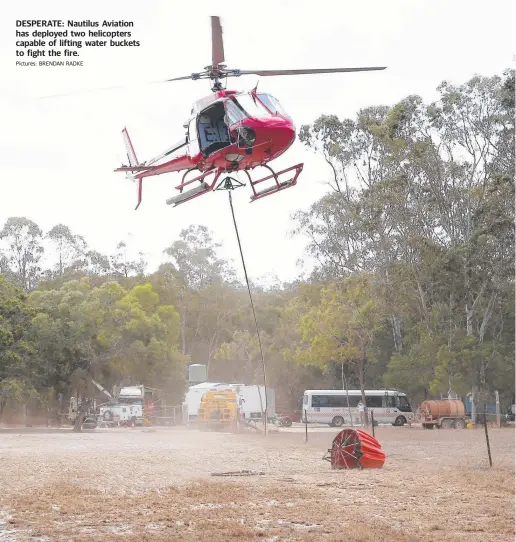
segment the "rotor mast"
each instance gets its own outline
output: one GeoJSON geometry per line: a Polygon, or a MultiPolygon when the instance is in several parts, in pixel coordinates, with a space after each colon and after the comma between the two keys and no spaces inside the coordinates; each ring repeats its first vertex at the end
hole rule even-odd
{"type": "Polygon", "coordinates": [[[221,70],[226,67],[223,63],[225,59],[224,56],[224,50],[222,32],[222,28],[219,16],[211,16],[212,38],[212,63],[211,67],[204,68],[208,71],[210,69],[210,78],[213,82],[212,87],[212,91],[215,92],[223,89],[221,78],[221,70]]]}

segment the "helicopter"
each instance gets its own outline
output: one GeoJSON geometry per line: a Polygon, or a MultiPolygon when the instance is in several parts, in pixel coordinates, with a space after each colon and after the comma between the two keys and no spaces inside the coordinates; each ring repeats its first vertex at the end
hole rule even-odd
{"type": "Polygon", "coordinates": [[[240,171],[246,175],[252,191],[251,202],[295,186],[304,164],[297,164],[281,171],[275,172],[268,163],[286,152],[294,142],[296,135],[295,123],[276,98],[255,88],[248,92],[242,92],[226,89],[227,78],[245,75],[272,76],[384,70],[386,67],[376,67],[276,70],[243,70],[226,68],[221,24],[219,16],[211,16],[212,40],[212,63],[201,72],[166,80],[163,82],[210,79],[212,94],[196,101],[193,105],[190,118],[183,126],[186,130],[184,137],[158,156],[145,162],[139,162],[127,129],[121,130],[129,164],[117,168],[115,172],[125,172],[128,178],[138,183],[138,199],[136,210],[141,205],[143,178],[174,172],[184,171],[181,182],[174,188],[180,193],[165,201],[174,207],[217,189],[232,189],[245,184],[230,175],[240,171]],[[264,167],[271,173],[264,177],[253,180],[249,172],[258,167],[264,167]],[[269,181],[265,188],[257,190],[256,185],[269,181]]]}

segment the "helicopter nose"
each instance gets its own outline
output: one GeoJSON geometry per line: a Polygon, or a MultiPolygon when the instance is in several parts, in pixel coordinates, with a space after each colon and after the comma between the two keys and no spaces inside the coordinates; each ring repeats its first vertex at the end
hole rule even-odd
{"type": "Polygon", "coordinates": [[[295,129],[292,123],[284,119],[277,118],[272,122],[262,128],[260,140],[265,143],[268,141],[271,143],[269,153],[273,155],[284,152],[293,142],[295,138],[295,129]]]}
{"type": "Polygon", "coordinates": [[[262,125],[259,130],[259,138],[262,142],[271,141],[274,148],[282,148],[290,146],[295,137],[295,129],[292,123],[286,119],[278,117],[273,119],[268,119],[267,122],[262,125]]]}
{"type": "Polygon", "coordinates": [[[287,145],[287,146],[291,144],[295,138],[295,129],[291,123],[284,123],[286,124],[276,127],[278,143],[283,145],[287,145]]]}

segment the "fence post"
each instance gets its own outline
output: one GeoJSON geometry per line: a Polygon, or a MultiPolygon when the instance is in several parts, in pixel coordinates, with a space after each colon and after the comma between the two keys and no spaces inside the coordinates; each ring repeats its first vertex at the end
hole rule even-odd
{"type": "Polygon", "coordinates": [[[487,425],[487,413],[486,415],[487,409],[487,405],[484,405],[484,414],[483,418],[484,424],[485,434],[487,446],[488,455],[490,467],[492,467],[492,461],[490,447],[488,432],[487,425]]]}
{"type": "Polygon", "coordinates": [[[372,410],[371,411],[371,415],[372,431],[372,436],[375,437],[375,431],[374,418],[374,414],[372,410]]]}
{"type": "Polygon", "coordinates": [[[498,428],[502,427],[501,426],[501,421],[500,406],[499,393],[496,389],[495,393],[496,407],[496,419],[498,428]]]}
{"type": "Polygon", "coordinates": [[[309,442],[308,441],[308,429],[307,416],[307,412],[306,410],[304,411],[305,417],[305,443],[309,442]]]}

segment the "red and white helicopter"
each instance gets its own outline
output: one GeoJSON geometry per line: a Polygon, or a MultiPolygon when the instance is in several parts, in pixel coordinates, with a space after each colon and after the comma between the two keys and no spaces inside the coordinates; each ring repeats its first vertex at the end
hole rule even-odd
{"type": "Polygon", "coordinates": [[[294,123],[276,98],[255,88],[249,92],[240,92],[225,89],[222,83],[226,78],[252,74],[263,76],[312,74],[382,70],[386,67],[282,70],[248,70],[228,69],[225,64],[220,18],[214,15],[211,19],[212,27],[212,64],[199,73],[167,80],[170,81],[208,79],[212,81],[213,94],[194,102],[190,118],[184,126],[187,130],[185,136],[177,143],[158,156],[145,162],[139,163],[126,127],[122,132],[129,162],[114,171],[124,171],[131,180],[138,181],[138,208],[142,199],[142,182],[144,178],[171,172],[185,171],[180,184],[175,187],[180,193],[167,200],[167,204],[175,206],[223,186],[233,188],[244,184],[229,176],[233,172],[242,171],[247,175],[252,191],[251,202],[295,185],[304,165],[299,164],[275,173],[268,163],[283,154],[294,142],[296,133],[294,123]],[[259,166],[267,168],[271,174],[253,181],[249,172],[259,166]],[[260,191],[255,190],[256,185],[265,181],[270,181],[268,186],[260,191]],[[187,181],[187,176],[194,172],[198,173],[187,181]]]}

